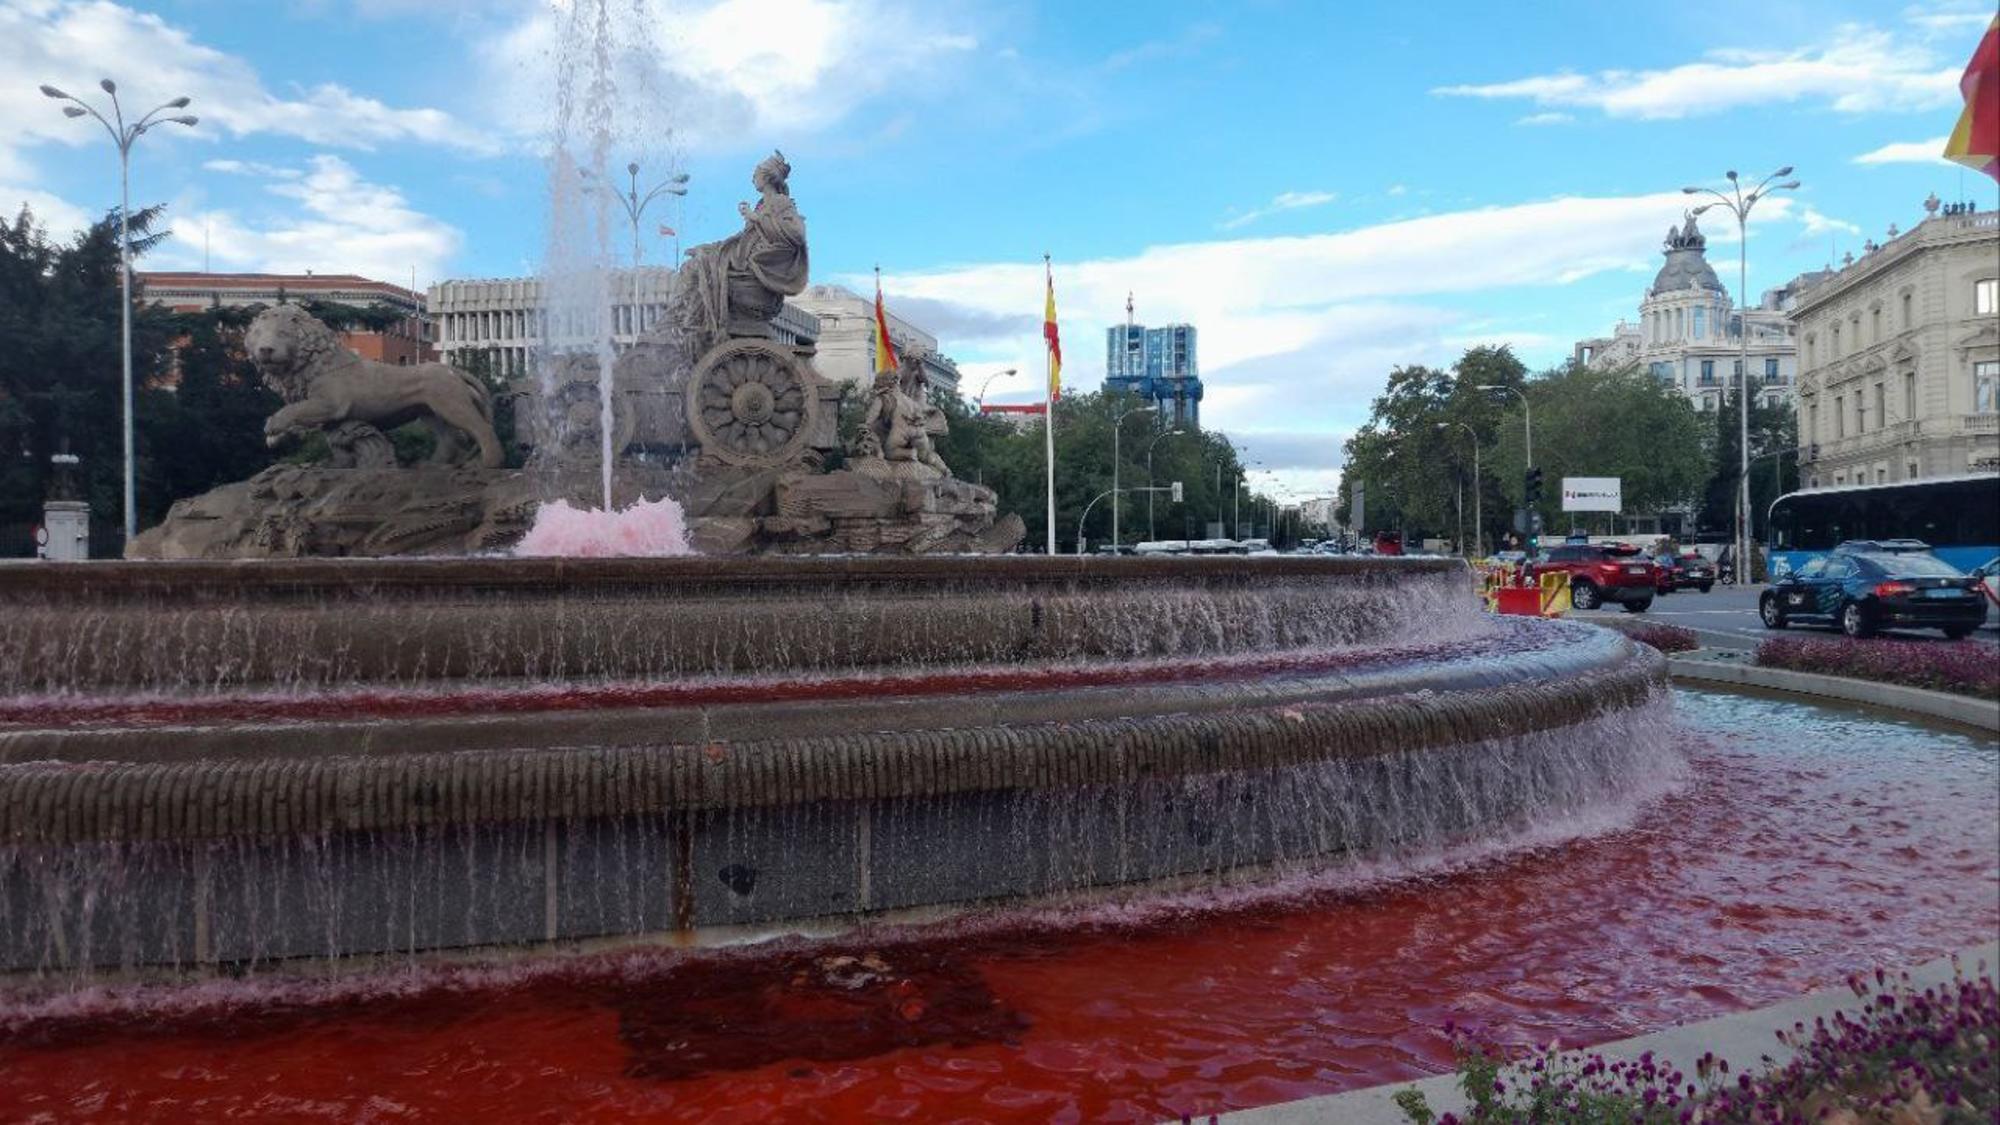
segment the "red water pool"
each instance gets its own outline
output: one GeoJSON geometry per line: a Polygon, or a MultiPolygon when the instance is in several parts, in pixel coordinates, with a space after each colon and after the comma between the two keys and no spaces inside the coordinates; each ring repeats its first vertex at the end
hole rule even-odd
{"type": "Polygon", "coordinates": [[[1993,745],[1866,717],[1756,699],[1681,693],[1677,705],[1692,769],[1686,787],[1597,834],[1380,883],[1296,885],[1277,893],[955,924],[920,934],[696,954],[648,950],[482,970],[412,970],[334,986],[266,981],[0,1004],[0,1120],[175,1121],[238,1119],[365,1121],[1159,1120],[1354,1088],[1444,1068],[1443,1022],[1475,1025],[1499,1041],[1591,1043],[1773,1001],[1876,965],[1902,965],[1991,939],[2000,927],[2000,774],[1993,745]]]}

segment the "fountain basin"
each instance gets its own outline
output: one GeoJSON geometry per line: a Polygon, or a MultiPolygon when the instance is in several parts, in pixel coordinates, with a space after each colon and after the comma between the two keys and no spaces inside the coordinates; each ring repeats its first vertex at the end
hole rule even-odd
{"type": "Polygon", "coordinates": [[[1672,750],[1628,721],[1657,703],[1666,673],[1658,655],[1589,625],[1492,619],[1479,613],[1457,564],[1295,560],[924,560],[712,564],[703,559],[497,567],[479,562],[129,566],[122,584],[80,567],[68,586],[37,574],[21,610],[37,640],[14,644],[0,726],[0,967],[41,972],[267,961],[777,925],[942,905],[1039,899],[1196,876],[1209,878],[1493,834],[1613,798],[1672,759],[1672,750]],[[40,667],[62,619],[118,649],[40,667]],[[582,645],[572,624],[620,623],[617,644],[582,645]],[[395,643],[365,644],[374,625],[406,623],[395,643]]]}

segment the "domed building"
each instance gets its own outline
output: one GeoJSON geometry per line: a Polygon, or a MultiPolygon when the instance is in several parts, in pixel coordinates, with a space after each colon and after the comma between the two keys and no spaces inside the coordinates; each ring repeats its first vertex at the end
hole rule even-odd
{"type": "Polygon", "coordinates": [[[1573,352],[1577,362],[1599,367],[1637,366],[1686,393],[1700,410],[1720,409],[1734,383],[1741,352],[1741,332],[1749,331],[1750,390],[1764,406],[1791,402],[1797,351],[1785,310],[1807,281],[1803,277],[1765,294],[1759,307],[1738,316],[1728,291],[1705,256],[1706,240],[1691,213],[1683,225],[1670,227],[1662,247],[1665,259],[1641,302],[1637,324],[1621,321],[1610,336],[1580,341],[1573,352]]]}

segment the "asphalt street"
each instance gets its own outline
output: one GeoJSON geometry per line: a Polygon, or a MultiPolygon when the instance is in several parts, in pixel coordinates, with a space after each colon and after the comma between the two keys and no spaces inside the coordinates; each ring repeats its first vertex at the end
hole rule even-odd
{"type": "MultiPolygon", "coordinates": [[[[1614,607],[1607,611],[1573,611],[1571,615],[1581,620],[1640,617],[1695,630],[1706,648],[1751,649],[1774,632],[1763,628],[1757,612],[1758,597],[1764,586],[1735,587],[1719,585],[1707,593],[1691,590],[1657,597],[1645,615],[1630,615],[1614,607]]],[[[1881,634],[1902,639],[1944,640],[1937,630],[1896,630],[1881,634]]],[[[1996,627],[1994,614],[1989,612],[1987,624],[1973,636],[1989,644],[2000,644],[2000,627],[1996,627]]],[[[1787,631],[1806,635],[1839,635],[1836,630],[1799,626],[1787,631]]]]}

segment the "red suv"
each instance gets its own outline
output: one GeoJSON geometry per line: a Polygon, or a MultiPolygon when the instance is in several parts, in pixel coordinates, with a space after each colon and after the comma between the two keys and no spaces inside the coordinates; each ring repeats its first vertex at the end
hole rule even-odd
{"type": "Polygon", "coordinates": [[[1559,571],[1568,572],[1572,605],[1579,610],[1594,609],[1607,602],[1617,602],[1629,613],[1645,612],[1653,602],[1659,581],[1658,568],[1635,547],[1615,545],[1565,545],[1553,547],[1533,567],[1534,575],[1559,571]]]}

